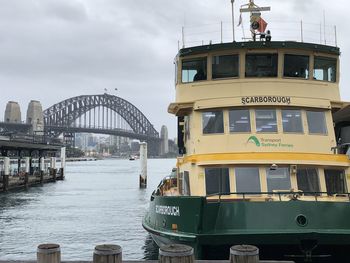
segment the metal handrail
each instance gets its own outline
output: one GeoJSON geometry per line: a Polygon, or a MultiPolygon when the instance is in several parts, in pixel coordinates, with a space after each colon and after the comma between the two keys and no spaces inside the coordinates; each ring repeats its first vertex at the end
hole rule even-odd
{"type": "Polygon", "coordinates": [[[244,200],[248,200],[247,196],[267,195],[269,196],[278,195],[279,201],[282,201],[282,196],[286,195],[290,196],[290,200],[297,200],[302,196],[313,196],[315,199],[315,201],[318,201],[318,197],[322,196],[323,195],[336,195],[347,196],[350,202],[350,194],[349,192],[345,193],[341,193],[319,192],[314,192],[292,191],[277,191],[275,192],[231,192],[215,193],[204,196],[207,197],[205,198],[218,196],[218,200],[221,201],[222,197],[222,196],[235,195],[241,195],[243,199],[244,200]]]}

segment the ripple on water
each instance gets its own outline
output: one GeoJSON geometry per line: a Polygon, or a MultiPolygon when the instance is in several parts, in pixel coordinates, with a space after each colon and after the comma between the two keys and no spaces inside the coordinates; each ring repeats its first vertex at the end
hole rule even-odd
{"type": "Polygon", "coordinates": [[[94,246],[103,243],[115,243],[123,246],[123,259],[156,259],[158,255],[158,249],[148,233],[144,231],[141,224],[143,216],[148,206],[149,196],[162,178],[170,173],[171,169],[175,164],[175,160],[169,159],[149,159],[148,164],[148,189],[138,189],[138,182],[140,166],[139,161],[117,160],[107,160],[87,162],[71,163],[67,164],[66,180],[46,185],[42,187],[34,187],[26,191],[0,195],[0,260],[28,260],[36,258],[36,246],[41,243],[52,242],[61,244],[62,260],[91,260],[94,246]]]}

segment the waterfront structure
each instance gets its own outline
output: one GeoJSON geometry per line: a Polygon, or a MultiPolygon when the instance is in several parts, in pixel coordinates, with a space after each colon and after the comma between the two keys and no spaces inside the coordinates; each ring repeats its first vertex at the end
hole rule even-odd
{"type": "Polygon", "coordinates": [[[166,126],[164,124],[161,128],[161,131],[160,135],[161,139],[160,154],[161,156],[166,155],[169,151],[168,133],[168,130],[166,126]]]}
{"type": "Polygon", "coordinates": [[[270,253],[276,258],[283,259],[285,255],[296,255],[310,261],[313,256],[332,256],[332,262],[340,262],[350,244],[350,209],[349,205],[350,167],[348,152],[349,142],[347,133],[350,121],[350,103],[341,101],[339,90],[339,47],[290,41],[271,41],[263,29],[259,34],[260,18],[259,7],[250,0],[246,10],[251,11],[252,41],[212,44],[181,49],[176,57],[176,101],[170,104],[168,111],[178,117],[178,143],[180,156],[177,160],[177,171],[162,181],[152,195],[149,209],[143,220],[143,226],[152,236],[158,245],[173,243],[185,243],[194,247],[197,258],[210,258],[213,253],[218,257],[228,258],[227,248],[236,244],[251,244],[259,247],[263,259],[270,253]],[[258,35],[262,37],[261,41],[255,41],[258,35]]]}
{"type": "Polygon", "coordinates": [[[65,165],[65,148],[60,145],[56,145],[30,142],[21,140],[12,140],[3,136],[0,140],[0,192],[4,192],[12,190],[16,190],[46,183],[64,179],[65,165]],[[60,167],[58,167],[56,157],[60,156],[60,167]]]}
{"type": "Polygon", "coordinates": [[[10,101],[9,101],[6,106],[4,117],[4,121],[8,123],[20,123],[22,122],[21,115],[21,111],[18,102],[10,101]]]}

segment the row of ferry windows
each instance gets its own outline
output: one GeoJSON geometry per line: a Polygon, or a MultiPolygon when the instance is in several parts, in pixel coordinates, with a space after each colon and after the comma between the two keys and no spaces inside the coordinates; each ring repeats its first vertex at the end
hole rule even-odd
{"type": "MultiPolygon", "coordinates": [[[[278,54],[246,54],[245,61],[245,77],[277,77],[278,73],[278,54]]],[[[239,55],[221,55],[221,56],[212,56],[212,79],[230,78],[239,77],[239,55]]],[[[284,61],[283,76],[292,78],[309,79],[310,75],[310,57],[305,55],[300,55],[284,54],[284,61]]],[[[207,57],[201,58],[182,60],[182,82],[186,83],[203,80],[207,80],[207,57]]],[[[336,82],[336,72],[337,60],[334,58],[315,56],[314,60],[313,79],[332,82],[336,82]]]]}
{"type": "MultiPolygon", "coordinates": [[[[234,176],[236,188],[235,193],[257,193],[261,192],[261,182],[262,178],[258,167],[236,167],[234,170],[234,176]]],[[[231,193],[230,184],[229,168],[205,168],[205,172],[206,194],[231,193]]],[[[308,168],[298,168],[296,176],[298,190],[303,191],[305,195],[314,195],[321,191],[318,173],[318,169],[310,167],[308,168]]],[[[289,167],[282,167],[272,170],[266,167],[266,176],[267,192],[282,191],[290,191],[291,187],[291,181],[289,167]]],[[[344,170],[324,169],[325,182],[326,186],[326,190],[328,194],[343,194],[347,192],[344,170]]]]}
{"type": "MultiPolygon", "coordinates": [[[[278,133],[278,128],[277,113],[275,109],[254,109],[255,117],[256,132],[261,133],[278,133]]],[[[240,133],[251,132],[251,115],[249,109],[233,109],[228,111],[229,119],[229,133],[240,133]]],[[[288,133],[304,133],[302,111],[298,109],[281,109],[281,116],[283,132],[288,133]]],[[[203,134],[207,134],[224,133],[224,119],[222,110],[217,110],[215,111],[210,111],[202,112],[202,130],[203,134]]],[[[325,111],[318,111],[306,110],[306,115],[309,134],[316,134],[327,135],[327,129],[325,115],[325,111]]]]}

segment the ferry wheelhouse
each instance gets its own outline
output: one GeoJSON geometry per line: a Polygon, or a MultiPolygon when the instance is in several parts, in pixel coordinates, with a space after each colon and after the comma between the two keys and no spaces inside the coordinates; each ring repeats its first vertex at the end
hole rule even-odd
{"type": "Polygon", "coordinates": [[[151,197],[149,210],[143,219],[143,225],[159,245],[171,243],[184,243],[194,247],[197,258],[228,258],[230,245],[249,244],[258,246],[262,256],[270,257],[272,251],[275,258],[286,259],[286,256],[301,256],[310,259],[314,256],[340,258],[350,245],[350,205],[349,201],[350,165],[348,150],[350,141],[350,103],[341,101],[339,90],[339,59],[340,51],[338,47],[308,43],[285,41],[248,41],[206,45],[181,49],[176,57],[176,101],[170,104],[168,111],[178,117],[178,140],[180,156],[177,161],[177,172],[163,180],[151,197]]]}

